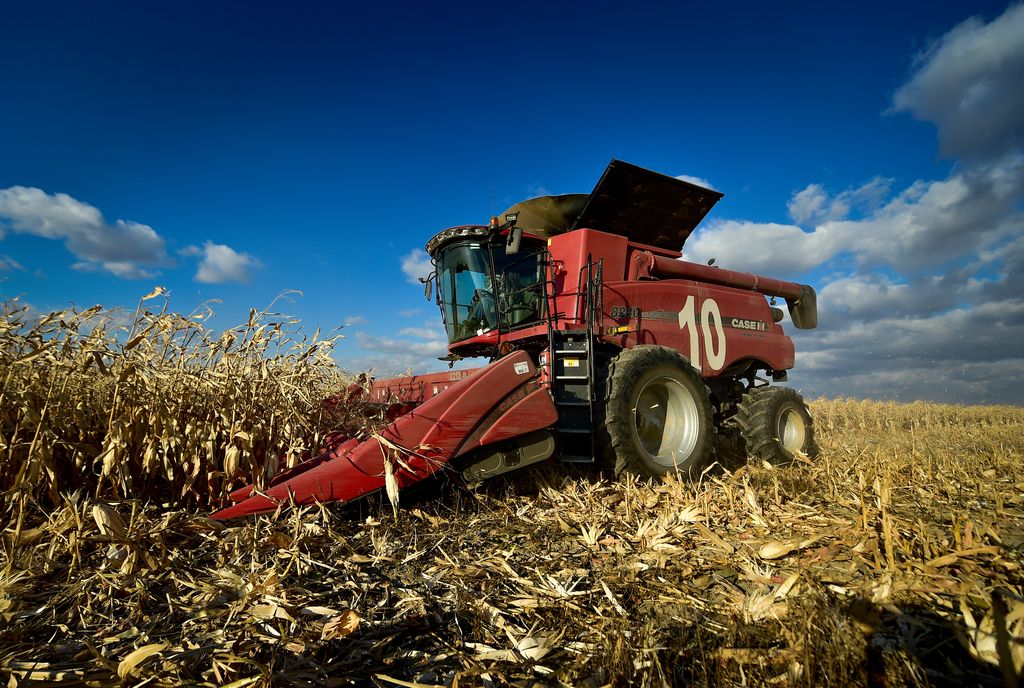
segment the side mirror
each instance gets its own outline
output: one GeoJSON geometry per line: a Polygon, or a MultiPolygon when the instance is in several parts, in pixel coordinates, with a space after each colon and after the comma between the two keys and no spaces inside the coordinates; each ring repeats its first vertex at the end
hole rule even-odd
{"type": "Polygon", "coordinates": [[[427,301],[431,301],[432,293],[433,281],[436,275],[436,271],[432,271],[426,278],[419,278],[419,281],[425,285],[424,292],[424,296],[427,301]]]}
{"type": "Polygon", "coordinates": [[[519,251],[523,232],[521,227],[512,226],[509,231],[505,247],[505,254],[510,255],[517,254],[519,251]]]}
{"type": "MultiPolygon", "coordinates": [[[[505,215],[505,223],[498,230],[508,229],[508,233],[505,248],[505,255],[512,255],[518,253],[522,237],[522,228],[516,226],[519,212],[505,215]]],[[[496,223],[496,217],[491,220],[496,223]]]]}

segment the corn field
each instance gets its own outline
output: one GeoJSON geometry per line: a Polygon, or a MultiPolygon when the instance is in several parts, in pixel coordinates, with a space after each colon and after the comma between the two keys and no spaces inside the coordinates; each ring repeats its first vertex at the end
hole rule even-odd
{"type": "Polygon", "coordinates": [[[344,507],[307,506],[222,525],[205,516],[227,491],[314,452],[331,431],[356,432],[371,419],[357,403],[321,404],[351,383],[328,358],[336,338],[303,337],[297,321],[265,311],[220,334],[207,328],[208,310],[185,317],[169,313],[154,292],[128,316],[97,308],[36,318],[9,305],[0,322],[0,484],[4,492],[0,587],[0,678],[9,686],[535,686],[848,686],[1018,685],[1024,660],[1024,409],[830,400],[811,402],[821,455],[783,468],[759,463],[709,469],[699,481],[652,483],[548,465],[471,487],[436,482],[418,501],[411,495],[396,514],[384,498],[344,507]]]}
{"type": "Polygon", "coordinates": [[[167,311],[166,298],[159,289],[142,299],[133,315],[94,307],[79,312],[69,310],[38,317],[10,302],[0,316],[0,486],[10,503],[37,500],[46,506],[58,503],[62,494],[80,489],[107,499],[140,498],[170,505],[209,505],[218,501],[232,485],[262,481],[277,471],[281,460],[292,466],[320,445],[329,427],[345,426],[344,407],[323,408],[322,400],[345,390],[346,379],[329,355],[338,337],[303,336],[296,320],[253,308],[246,323],[217,334],[204,326],[213,313],[208,307],[186,317],[167,311]],[[163,300],[163,308],[148,307],[163,300]]]}

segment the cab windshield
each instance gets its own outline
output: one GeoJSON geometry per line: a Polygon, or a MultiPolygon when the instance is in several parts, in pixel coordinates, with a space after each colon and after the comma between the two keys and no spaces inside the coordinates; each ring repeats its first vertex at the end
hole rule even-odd
{"type": "Polygon", "coordinates": [[[505,254],[503,245],[489,248],[485,242],[477,240],[452,243],[442,248],[437,255],[438,296],[450,344],[467,339],[500,327],[503,331],[540,320],[543,295],[541,288],[543,273],[539,250],[530,250],[524,246],[520,253],[509,256],[505,254]]]}

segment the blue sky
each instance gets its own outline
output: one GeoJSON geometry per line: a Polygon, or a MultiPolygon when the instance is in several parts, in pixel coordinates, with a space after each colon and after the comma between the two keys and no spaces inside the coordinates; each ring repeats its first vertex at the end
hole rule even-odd
{"type": "Polygon", "coordinates": [[[477,223],[532,194],[587,192],[613,156],[668,174],[702,177],[727,195],[686,248],[695,260],[714,255],[721,265],[810,281],[819,288],[822,327],[799,335],[794,384],[812,395],[1024,403],[1024,299],[1021,295],[1024,99],[1024,9],[1003,3],[769,4],[600,3],[511,5],[399,3],[38,3],[0,3],[0,294],[45,310],[76,304],[132,305],[157,284],[170,290],[172,307],[186,312],[207,299],[220,299],[218,323],[228,327],[288,288],[304,292],[282,308],[325,330],[349,322],[337,356],[348,369],[431,370],[444,349],[438,312],[413,281],[425,241],[445,225],[477,223]]]}

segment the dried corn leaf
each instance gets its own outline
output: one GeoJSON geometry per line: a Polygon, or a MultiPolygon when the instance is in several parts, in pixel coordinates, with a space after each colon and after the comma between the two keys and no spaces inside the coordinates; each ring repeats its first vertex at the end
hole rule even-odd
{"type": "Polygon", "coordinates": [[[347,637],[356,631],[361,621],[361,617],[354,611],[350,609],[342,612],[325,623],[321,633],[321,640],[327,641],[335,639],[347,637]]]}
{"type": "Polygon", "coordinates": [[[95,503],[92,507],[92,516],[101,534],[105,535],[117,540],[124,540],[127,534],[127,530],[123,520],[115,509],[109,505],[104,503],[95,503]]]}
{"type": "Polygon", "coordinates": [[[772,541],[764,544],[758,550],[758,556],[764,560],[775,560],[786,556],[798,549],[797,543],[793,542],[772,541]]]}
{"type": "Polygon", "coordinates": [[[148,659],[153,656],[160,653],[168,647],[165,643],[153,643],[138,648],[134,650],[126,656],[118,663],[117,670],[117,674],[122,678],[126,678],[135,672],[136,668],[148,659]]]}

